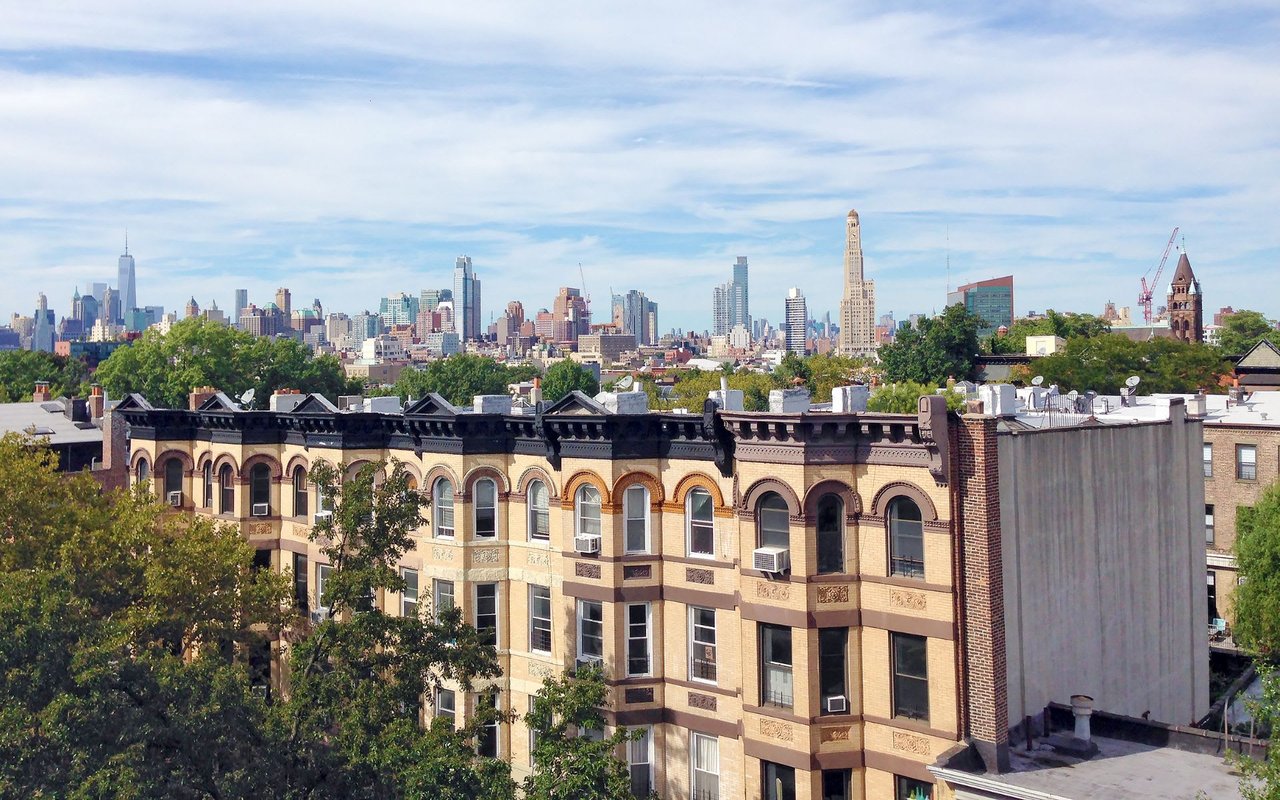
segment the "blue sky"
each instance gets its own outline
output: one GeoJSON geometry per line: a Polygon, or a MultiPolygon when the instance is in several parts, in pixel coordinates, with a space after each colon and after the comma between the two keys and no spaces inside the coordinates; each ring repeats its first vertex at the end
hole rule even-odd
{"type": "Polygon", "coordinates": [[[0,0],[0,318],[32,311],[39,290],[65,315],[73,287],[111,279],[126,227],[138,264],[139,301],[179,309],[189,296],[229,309],[236,286],[263,304],[286,284],[298,305],[318,296],[329,311],[374,308],[385,293],[448,286],[454,257],[468,253],[482,279],[486,319],[516,298],[531,312],[550,303],[559,285],[579,285],[578,263],[602,318],[609,290],[641,289],[660,304],[660,327],[707,328],[712,285],[727,280],[736,255],[751,258],[753,315],[779,320],[787,287],[799,285],[816,317],[839,303],[845,213],[856,207],[862,219],[868,276],[877,280],[878,310],[905,314],[938,309],[951,284],[1013,273],[1019,310],[1054,308],[1098,312],[1106,300],[1133,306],[1140,276],[1156,263],[1172,228],[1179,225],[1211,310],[1227,304],[1280,314],[1280,14],[1274,3],[1162,1],[948,4],[945,15],[927,3],[489,3],[196,2],[24,3],[0,0]]]}

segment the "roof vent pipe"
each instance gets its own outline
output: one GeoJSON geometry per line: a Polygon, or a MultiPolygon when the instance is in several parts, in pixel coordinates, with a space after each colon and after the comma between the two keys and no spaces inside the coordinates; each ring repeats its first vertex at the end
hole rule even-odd
{"type": "Polygon", "coordinates": [[[1080,694],[1071,696],[1071,705],[1074,718],[1074,738],[1087,744],[1091,742],[1091,732],[1090,723],[1094,699],[1087,695],[1080,694]]]}

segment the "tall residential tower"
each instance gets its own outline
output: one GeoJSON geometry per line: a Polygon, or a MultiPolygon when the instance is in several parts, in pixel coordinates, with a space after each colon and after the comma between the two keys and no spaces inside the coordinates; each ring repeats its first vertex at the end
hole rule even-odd
{"type": "Polygon", "coordinates": [[[844,271],[845,275],[844,293],[840,308],[839,352],[843,355],[856,356],[871,356],[876,350],[875,330],[875,292],[874,281],[864,280],[862,245],[859,218],[856,210],[851,210],[847,217],[847,231],[844,271]]]}
{"type": "Polygon", "coordinates": [[[470,256],[461,256],[456,259],[454,276],[453,297],[454,330],[458,335],[461,342],[480,338],[481,320],[480,280],[474,276],[470,256]]]}

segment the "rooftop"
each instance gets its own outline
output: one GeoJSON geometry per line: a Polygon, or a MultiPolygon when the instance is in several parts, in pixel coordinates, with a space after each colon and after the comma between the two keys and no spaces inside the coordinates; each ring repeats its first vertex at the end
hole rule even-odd
{"type": "Polygon", "coordinates": [[[64,414],[64,399],[42,402],[0,403],[0,435],[11,432],[20,432],[49,438],[51,445],[91,442],[102,442],[103,434],[101,429],[89,422],[74,422],[64,414]]]}

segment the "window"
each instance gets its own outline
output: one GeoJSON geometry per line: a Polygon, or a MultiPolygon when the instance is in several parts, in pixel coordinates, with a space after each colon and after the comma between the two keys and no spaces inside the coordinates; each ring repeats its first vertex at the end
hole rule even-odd
{"type": "Polygon", "coordinates": [[[496,483],[492,480],[487,478],[476,481],[473,494],[475,534],[476,538],[492,538],[496,536],[496,483]]]}
{"type": "Polygon", "coordinates": [[[714,526],[713,503],[711,494],[704,489],[697,488],[690,491],[686,500],[686,517],[688,521],[688,552],[690,556],[714,557],[714,526]]]}
{"type": "Polygon", "coordinates": [[[316,595],[318,606],[317,610],[327,616],[330,607],[331,599],[324,595],[328,588],[328,581],[332,566],[324,564],[318,564],[316,572],[316,595]]]}
{"type": "Polygon", "coordinates": [[[717,678],[717,655],[715,610],[710,608],[690,607],[690,652],[689,679],[715,683],[717,678]]]}
{"type": "Polygon", "coordinates": [[[623,496],[624,506],[625,533],[624,552],[629,553],[644,553],[649,551],[649,492],[644,486],[634,485],[627,488],[623,496]]]}
{"type": "Polygon", "coordinates": [[[443,613],[455,607],[454,590],[454,582],[446,580],[434,579],[433,584],[434,616],[438,623],[443,613]]]}
{"type": "Polygon", "coordinates": [[[535,480],[530,483],[527,495],[529,516],[529,536],[531,540],[549,540],[549,494],[545,483],[535,480]]]}
{"type": "Polygon", "coordinates": [[[269,640],[256,638],[249,643],[248,652],[248,662],[249,681],[254,692],[270,703],[272,698],[271,693],[271,645],[269,640]]]}
{"type": "Polygon", "coordinates": [[[298,610],[303,614],[309,614],[310,606],[310,601],[308,587],[308,559],[306,555],[295,553],[293,557],[293,568],[295,603],[298,610]]]}
{"type": "Polygon", "coordinates": [[[301,465],[294,468],[292,479],[293,497],[293,512],[295,517],[305,517],[308,513],[308,486],[306,470],[301,465]]]}
{"type": "Polygon", "coordinates": [[[481,636],[482,642],[496,647],[498,643],[497,631],[498,627],[498,583],[484,583],[476,585],[475,625],[481,636]]]}
{"type": "Polygon", "coordinates": [[[630,775],[631,795],[638,800],[646,800],[651,796],[653,781],[653,731],[651,727],[639,728],[643,734],[627,743],[627,759],[630,775]]]}
{"type": "Polygon", "coordinates": [[[250,505],[270,505],[270,486],[271,480],[270,467],[266,464],[261,463],[254,466],[250,472],[250,505]]]}
{"type": "Polygon", "coordinates": [[[435,525],[434,536],[444,538],[452,538],[454,534],[454,507],[453,486],[448,479],[442,478],[436,481],[433,491],[433,504],[435,508],[435,525]]]}
{"type": "Polygon", "coordinates": [[[922,516],[918,505],[908,497],[897,497],[889,505],[889,534],[890,575],[922,579],[924,575],[924,557],[922,516]]]}
{"type": "Polygon", "coordinates": [[[252,565],[254,571],[268,570],[272,568],[272,555],[273,551],[269,549],[256,549],[254,555],[252,565]]]}
{"type": "Polygon", "coordinates": [[[402,568],[401,576],[406,584],[401,596],[401,617],[418,617],[419,589],[419,581],[418,570],[402,568]]]}
{"type": "Polygon", "coordinates": [[[925,637],[896,633],[890,633],[893,683],[892,688],[893,716],[925,721],[929,720],[929,705],[927,671],[927,641],[925,637]]]}
{"type": "Polygon", "coordinates": [[[1256,480],[1257,476],[1256,467],[1256,446],[1252,445],[1236,445],[1236,465],[1237,479],[1244,480],[1256,480]]]}
{"type": "Polygon", "coordinates": [[[1208,613],[1208,622],[1212,626],[1218,618],[1218,611],[1216,601],[1216,573],[1213,570],[1207,571],[1207,591],[1208,613]]]}
{"type": "Polygon", "coordinates": [[[1213,474],[1213,466],[1212,462],[1213,448],[1212,443],[1205,442],[1203,445],[1203,472],[1205,478],[1211,478],[1213,474]]]}
{"type": "Polygon", "coordinates": [[[177,457],[169,458],[165,463],[164,472],[164,490],[167,496],[171,492],[181,492],[183,488],[183,470],[181,462],[177,457]]]}
{"type": "Polygon", "coordinates": [[[1206,504],[1204,513],[1205,519],[1205,539],[1207,545],[1213,545],[1215,540],[1215,530],[1214,505],[1210,504],[1206,504]]]}
{"type": "Polygon", "coordinates": [[[628,676],[641,676],[650,674],[650,605],[646,603],[634,603],[626,605],[627,625],[626,640],[627,672],[628,676]]]}
{"type": "Polygon", "coordinates": [[[148,462],[144,459],[138,462],[136,469],[136,482],[140,484],[146,482],[150,476],[150,468],[148,462]]]}
{"type": "Polygon", "coordinates": [[[583,660],[603,660],[603,606],[599,601],[577,600],[578,631],[578,659],[583,660]]]}
{"type": "Polygon", "coordinates": [[[757,505],[758,547],[789,548],[789,511],[785,500],[775,492],[769,492],[762,496],[757,505]]]}
{"type": "Polygon", "coordinates": [[[481,757],[495,758],[499,757],[499,719],[497,715],[497,693],[494,689],[483,693],[477,699],[477,710],[479,716],[488,718],[477,735],[477,752],[481,757]]]}
{"type": "Polygon", "coordinates": [[[932,800],[932,785],[926,782],[902,776],[895,776],[895,800],[932,800]]]}
{"type": "MultiPolygon", "coordinates": [[[[529,762],[532,767],[536,764],[535,757],[535,753],[538,743],[538,732],[527,715],[526,718],[526,724],[529,734],[529,762]]],[[[529,711],[529,716],[533,713],[536,701],[536,697],[532,695],[528,697],[529,711]]]]}
{"type": "Polygon", "coordinates": [[[761,623],[759,627],[761,677],[761,705],[789,708],[793,705],[793,686],[791,628],[761,623]]]}
{"type": "Polygon", "coordinates": [[[851,800],[851,770],[822,770],[822,787],[821,800],[851,800]]]}
{"type": "Polygon", "coordinates": [[[225,514],[234,513],[234,494],[233,473],[231,465],[223,465],[219,472],[220,498],[220,504],[219,511],[225,514]]]}
{"type": "Polygon", "coordinates": [[[823,628],[818,631],[819,669],[819,685],[822,702],[820,713],[847,713],[846,661],[848,628],[823,628]],[[828,711],[827,698],[842,697],[846,699],[846,709],[828,711]]]}
{"type": "Polygon", "coordinates": [[[842,500],[837,494],[826,494],[820,498],[817,508],[817,569],[819,573],[840,573],[845,571],[844,560],[844,513],[842,500]]]}
{"type": "Polygon", "coordinates": [[[584,485],[578,489],[575,500],[576,534],[580,536],[591,535],[601,535],[601,496],[599,490],[589,485],[584,485]]]}
{"type": "Polygon", "coordinates": [[[451,725],[456,725],[456,697],[454,691],[448,689],[440,688],[436,694],[436,716],[448,719],[451,725]]]}
{"type": "Polygon", "coordinates": [[[718,738],[703,734],[691,733],[691,781],[692,787],[691,800],[719,800],[719,765],[718,738]]]}
{"type": "Polygon", "coordinates": [[[763,800],[795,800],[795,772],[794,768],[762,760],[761,764],[762,780],[762,794],[763,800]]]}
{"type": "Polygon", "coordinates": [[[550,589],[544,586],[530,585],[530,611],[529,646],[531,651],[546,653],[551,653],[551,608],[550,589]]]}
{"type": "Polygon", "coordinates": [[[203,506],[207,508],[212,508],[214,499],[214,486],[212,464],[211,462],[204,465],[202,474],[203,490],[203,506]]]}

